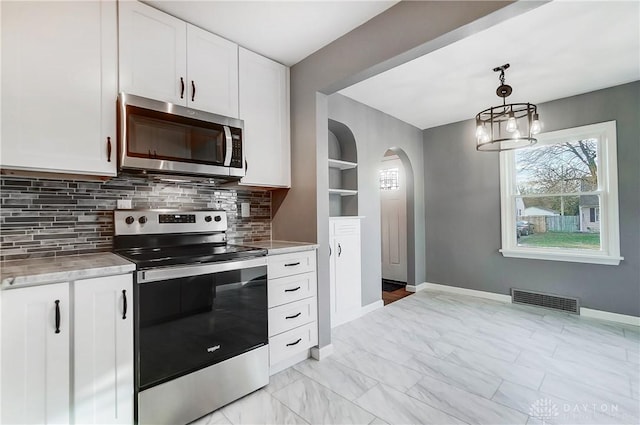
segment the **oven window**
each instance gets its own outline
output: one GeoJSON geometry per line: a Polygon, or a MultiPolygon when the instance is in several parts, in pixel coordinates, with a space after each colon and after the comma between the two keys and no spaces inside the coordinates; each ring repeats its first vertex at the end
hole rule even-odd
{"type": "Polygon", "coordinates": [[[127,155],[136,157],[198,163],[212,165],[223,165],[226,148],[226,143],[224,130],[222,125],[200,121],[156,111],[131,106],[127,106],[127,155]]]}
{"type": "Polygon", "coordinates": [[[266,344],[268,339],[267,310],[267,289],[266,266],[258,267],[137,285],[138,323],[136,337],[139,354],[137,361],[137,374],[139,390],[143,390],[166,381],[227,359],[266,344]]]}

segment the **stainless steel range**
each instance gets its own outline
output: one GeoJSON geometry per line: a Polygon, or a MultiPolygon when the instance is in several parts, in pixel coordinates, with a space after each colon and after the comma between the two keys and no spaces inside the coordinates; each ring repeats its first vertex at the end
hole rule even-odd
{"type": "Polygon", "coordinates": [[[203,210],[193,211],[161,210],[116,210],[114,214],[115,226],[114,251],[136,264],[134,293],[136,417],[139,424],[178,424],[192,421],[267,384],[269,379],[268,356],[267,289],[266,251],[226,243],[227,217],[224,211],[203,210]]]}

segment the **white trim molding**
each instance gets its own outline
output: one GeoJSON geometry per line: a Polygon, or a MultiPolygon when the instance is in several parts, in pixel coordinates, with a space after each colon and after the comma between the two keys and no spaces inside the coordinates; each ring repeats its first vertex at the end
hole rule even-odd
{"type": "Polygon", "coordinates": [[[636,326],[640,327],[640,317],[615,313],[604,311],[581,307],[580,310],[580,315],[584,317],[597,319],[619,323],[624,324],[636,326]]]}
{"type": "Polygon", "coordinates": [[[406,291],[415,293],[416,292],[423,291],[421,290],[427,289],[427,285],[429,285],[425,282],[424,282],[417,285],[407,285],[405,289],[406,289],[406,291]]]}
{"type": "Polygon", "coordinates": [[[360,312],[359,317],[363,316],[367,314],[380,308],[384,307],[384,303],[382,299],[376,301],[365,306],[362,306],[360,312]]]}
{"type": "Polygon", "coordinates": [[[274,365],[270,366],[269,374],[271,376],[282,371],[291,367],[298,363],[303,361],[310,357],[310,350],[306,350],[301,352],[274,365]]]}
{"type": "Polygon", "coordinates": [[[328,344],[328,345],[321,347],[316,346],[311,348],[311,357],[319,361],[323,360],[332,355],[334,351],[334,348],[332,344],[328,344]]]}
{"type": "Polygon", "coordinates": [[[487,299],[489,299],[505,303],[511,303],[512,300],[510,295],[499,294],[491,292],[475,290],[464,288],[447,285],[424,282],[418,286],[420,290],[429,290],[438,291],[461,295],[472,296],[487,299]]]}

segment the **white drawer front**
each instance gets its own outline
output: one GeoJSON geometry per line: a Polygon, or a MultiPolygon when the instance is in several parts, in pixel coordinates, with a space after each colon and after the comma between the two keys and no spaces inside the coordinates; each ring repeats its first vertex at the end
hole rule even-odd
{"type": "Polygon", "coordinates": [[[317,321],[317,297],[312,297],[300,301],[294,302],[276,307],[269,310],[268,323],[270,337],[292,329],[308,323],[317,321]]]}
{"type": "Polygon", "coordinates": [[[269,339],[270,365],[274,365],[316,345],[318,337],[317,328],[317,322],[313,322],[283,333],[269,339]]]}
{"type": "Polygon", "coordinates": [[[268,282],[268,304],[269,308],[310,297],[316,296],[316,292],[317,280],[315,271],[308,273],[275,279],[269,277],[268,282]]]}
{"type": "Polygon", "coordinates": [[[316,250],[308,250],[310,251],[297,252],[268,256],[268,278],[276,278],[310,272],[316,270],[316,250]]]}
{"type": "Polygon", "coordinates": [[[330,232],[334,235],[360,234],[360,219],[346,219],[342,220],[338,219],[339,220],[332,220],[330,232]]]}

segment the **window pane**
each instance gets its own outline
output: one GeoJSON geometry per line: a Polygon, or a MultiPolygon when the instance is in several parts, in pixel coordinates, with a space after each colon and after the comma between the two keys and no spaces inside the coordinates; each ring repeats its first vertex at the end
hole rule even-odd
{"type": "Polygon", "coordinates": [[[518,193],[522,195],[533,194],[554,194],[575,193],[598,190],[597,175],[597,159],[598,147],[597,139],[586,139],[580,141],[538,146],[534,148],[522,149],[515,152],[516,170],[516,186],[518,193]]]}
{"type": "Polygon", "coordinates": [[[380,190],[395,190],[399,189],[398,175],[399,169],[397,168],[386,169],[380,170],[380,190]]]}
{"type": "Polygon", "coordinates": [[[515,199],[517,245],[525,247],[548,248],[588,249],[600,250],[600,200],[598,195],[582,195],[578,196],[519,197],[515,199]]]}

